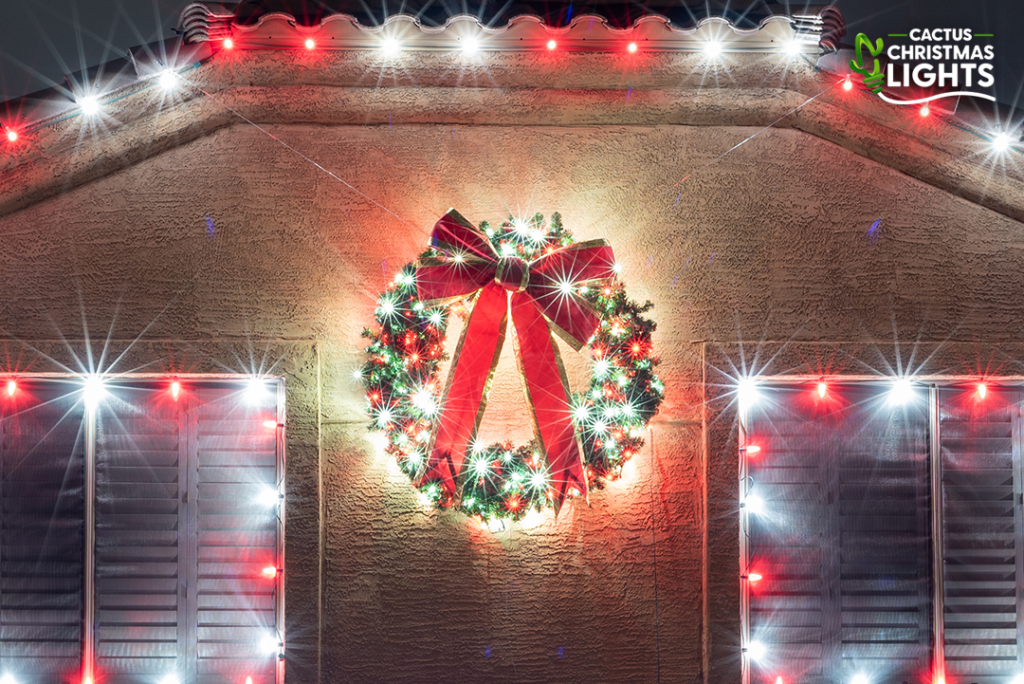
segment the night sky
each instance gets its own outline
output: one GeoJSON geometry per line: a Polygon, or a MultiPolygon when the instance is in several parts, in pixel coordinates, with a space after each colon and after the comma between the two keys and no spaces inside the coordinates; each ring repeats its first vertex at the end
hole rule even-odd
{"type": "MultiPolygon", "coordinates": [[[[0,100],[11,99],[62,81],[64,74],[123,56],[127,48],[151,41],[171,37],[179,14],[190,0],[0,0],[0,100]]],[[[977,33],[993,33],[996,50],[995,73],[996,95],[1000,101],[1009,104],[1024,104],[1024,47],[1018,39],[1024,26],[1024,0],[838,0],[837,4],[846,18],[849,32],[843,42],[851,44],[856,33],[863,31],[873,38],[892,33],[905,33],[912,28],[971,28],[977,33]]],[[[732,7],[743,7],[747,0],[734,0],[732,7]]]]}

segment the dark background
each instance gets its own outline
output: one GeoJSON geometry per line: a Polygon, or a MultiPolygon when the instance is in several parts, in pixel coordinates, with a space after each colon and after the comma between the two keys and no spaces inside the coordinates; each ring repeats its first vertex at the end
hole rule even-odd
{"type": "MultiPolygon", "coordinates": [[[[127,48],[154,40],[171,37],[179,14],[190,0],[0,0],[0,100],[11,99],[61,82],[65,74],[123,56],[127,48]]],[[[846,18],[849,32],[843,42],[851,45],[857,32],[864,32],[874,39],[889,33],[904,33],[915,27],[946,28],[970,28],[977,32],[995,34],[996,58],[996,97],[1005,104],[1018,105],[1024,80],[1024,47],[1018,41],[1024,22],[1024,0],[838,0],[837,4],[846,18]]],[[[735,0],[730,7],[740,11],[752,3],[747,0],[735,0]]],[[[700,1],[686,0],[700,14],[700,1]]],[[[794,9],[802,8],[804,3],[787,3],[794,9]]],[[[465,11],[457,1],[452,8],[465,11]]]]}

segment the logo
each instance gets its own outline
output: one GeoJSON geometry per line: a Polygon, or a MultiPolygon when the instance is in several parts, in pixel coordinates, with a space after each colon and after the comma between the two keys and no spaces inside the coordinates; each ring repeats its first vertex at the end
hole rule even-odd
{"type": "Polygon", "coordinates": [[[980,98],[994,102],[994,96],[968,89],[991,87],[994,83],[993,69],[994,49],[992,45],[974,43],[978,38],[991,38],[993,34],[974,34],[971,29],[913,29],[907,34],[889,34],[889,38],[903,38],[908,40],[894,43],[886,48],[882,37],[873,42],[863,32],[857,35],[855,45],[855,59],[850,61],[850,68],[861,75],[866,88],[888,102],[897,105],[916,105],[943,98],[967,96],[980,98]],[[945,91],[921,97],[916,96],[935,89],[945,91]],[[892,99],[882,89],[892,94],[906,96],[900,99],[892,99]],[[883,56],[887,61],[885,68],[881,65],[883,56]]]}

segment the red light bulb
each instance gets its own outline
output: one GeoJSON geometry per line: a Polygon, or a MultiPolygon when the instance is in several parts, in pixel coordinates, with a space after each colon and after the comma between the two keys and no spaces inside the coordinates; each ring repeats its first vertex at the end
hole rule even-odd
{"type": "Polygon", "coordinates": [[[15,142],[19,138],[18,134],[15,130],[11,129],[6,129],[6,135],[7,139],[11,142],[15,142]]]}
{"type": "Polygon", "coordinates": [[[747,445],[744,449],[747,454],[755,454],[761,452],[761,447],[754,445],[747,445]]]}
{"type": "Polygon", "coordinates": [[[7,382],[6,388],[6,392],[8,396],[13,396],[17,390],[17,385],[16,381],[12,379],[7,382]]]}
{"type": "Polygon", "coordinates": [[[268,566],[262,569],[262,573],[265,577],[270,578],[276,577],[278,573],[278,568],[274,566],[268,566]]]}
{"type": "Polygon", "coordinates": [[[755,573],[749,573],[747,577],[748,581],[752,584],[756,583],[762,579],[762,575],[755,573]]]}
{"type": "Polygon", "coordinates": [[[305,47],[310,50],[311,50],[315,47],[315,43],[313,39],[311,38],[307,38],[305,42],[305,47]]]}
{"type": "Polygon", "coordinates": [[[170,386],[170,391],[172,396],[175,401],[177,401],[181,390],[181,386],[179,381],[173,380],[170,386]]]}
{"type": "Polygon", "coordinates": [[[548,50],[552,50],[556,49],[557,45],[556,41],[552,39],[547,42],[547,48],[548,50]]]}
{"type": "Polygon", "coordinates": [[[278,427],[277,421],[271,420],[267,420],[263,422],[263,426],[268,429],[274,429],[278,427]]]}
{"type": "Polygon", "coordinates": [[[223,42],[223,48],[231,50],[234,46],[233,40],[230,38],[225,38],[223,42]]]}
{"type": "Polygon", "coordinates": [[[985,399],[987,395],[987,387],[985,383],[979,383],[977,387],[977,392],[980,399],[985,399]]]}
{"type": "Polygon", "coordinates": [[[853,89],[853,84],[850,76],[848,75],[844,78],[843,86],[844,90],[849,91],[853,89]]]}
{"type": "Polygon", "coordinates": [[[928,105],[929,104],[924,104],[920,109],[920,114],[921,118],[928,117],[930,113],[930,109],[928,105]]]}
{"type": "Polygon", "coordinates": [[[816,389],[819,397],[824,398],[827,392],[827,384],[823,381],[819,381],[816,389]]]}
{"type": "Polygon", "coordinates": [[[627,49],[630,53],[634,53],[636,52],[638,48],[636,42],[632,42],[628,45],[627,49]]]}

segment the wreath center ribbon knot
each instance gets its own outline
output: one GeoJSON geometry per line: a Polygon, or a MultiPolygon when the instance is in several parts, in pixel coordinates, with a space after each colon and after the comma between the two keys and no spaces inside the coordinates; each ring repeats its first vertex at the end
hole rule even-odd
{"type": "Polygon", "coordinates": [[[450,497],[460,496],[463,467],[484,413],[489,387],[504,341],[510,311],[515,332],[514,347],[538,443],[549,468],[549,494],[557,511],[571,489],[585,495],[588,491],[582,445],[573,424],[568,383],[553,333],[579,352],[600,326],[600,314],[574,290],[584,282],[614,278],[614,253],[605,240],[586,241],[548,252],[530,262],[516,256],[499,256],[486,236],[454,210],[450,210],[433,226],[432,246],[447,253],[447,257],[420,260],[416,269],[417,296],[427,306],[473,295],[475,300],[455,352],[435,429],[417,481],[438,480],[450,497]]]}

